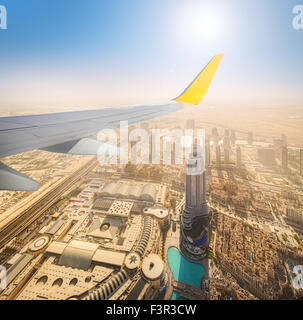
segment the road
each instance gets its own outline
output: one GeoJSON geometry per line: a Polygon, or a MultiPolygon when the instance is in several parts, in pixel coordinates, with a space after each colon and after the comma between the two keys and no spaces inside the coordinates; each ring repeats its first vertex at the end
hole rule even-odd
{"type": "Polygon", "coordinates": [[[47,210],[58,201],[59,198],[69,189],[83,176],[90,172],[98,164],[97,159],[93,159],[87,163],[77,170],[71,175],[66,178],[61,182],[54,188],[50,189],[50,191],[46,193],[46,195],[33,204],[27,209],[15,218],[9,222],[0,229],[0,248],[1,248],[16,236],[27,228],[47,210]]]}

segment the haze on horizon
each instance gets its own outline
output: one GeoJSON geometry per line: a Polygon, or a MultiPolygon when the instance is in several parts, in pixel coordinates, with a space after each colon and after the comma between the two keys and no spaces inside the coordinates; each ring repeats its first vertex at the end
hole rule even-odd
{"type": "Polygon", "coordinates": [[[224,53],[224,57],[213,82],[203,102],[206,106],[255,108],[264,107],[301,108],[303,99],[303,66],[302,62],[303,32],[292,29],[292,7],[298,3],[292,0],[287,3],[271,0],[264,3],[249,0],[244,3],[236,0],[226,1],[162,0],[139,2],[135,0],[100,1],[92,0],[88,4],[82,0],[47,1],[29,0],[25,2],[14,0],[1,0],[8,10],[8,30],[0,30],[0,115],[53,112],[100,108],[110,106],[166,101],[178,95],[216,53],[224,53]]]}

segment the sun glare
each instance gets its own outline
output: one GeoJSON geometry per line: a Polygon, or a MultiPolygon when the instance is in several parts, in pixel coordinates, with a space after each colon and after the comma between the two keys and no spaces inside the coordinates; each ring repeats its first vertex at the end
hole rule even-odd
{"type": "Polygon", "coordinates": [[[195,29],[197,33],[197,35],[202,37],[202,38],[210,40],[211,39],[217,39],[220,35],[221,27],[219,18],[215,16],[204,16],[202,17],[197,17],[195,21],[193,22],[193,26],[195,29]]]}
{"type": "Polygon", "coordinates": [[[179,34],[183,39],[197,41],[203,41],[212,42],[218,40],[222,36],[223,30],[223,23],[221,14],[216,10],[209,10],[201,8],[187,7],[189,8],[183,8],[180,13],[178,18],[179,34]]]}

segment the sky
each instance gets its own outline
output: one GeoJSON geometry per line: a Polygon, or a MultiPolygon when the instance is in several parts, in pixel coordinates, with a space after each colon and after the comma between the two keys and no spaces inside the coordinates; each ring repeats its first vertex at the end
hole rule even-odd
{"type": "Polygon", "coordinates": [[[97,108],[102,107],[167,101],[179,95],[215,54],[223,53],[224,57],[208,92],[202,104],[223,106],[268,107],[272,106],[293,107],[303,107],[303,30],[295,30],[292,25],[293,7],[303,0],[219,0],[28,0],[0,0],[0,4],[7,7],[7,30],[0,30],[0,114],[12,113],[28,110],[36,113],[97,108]]]}

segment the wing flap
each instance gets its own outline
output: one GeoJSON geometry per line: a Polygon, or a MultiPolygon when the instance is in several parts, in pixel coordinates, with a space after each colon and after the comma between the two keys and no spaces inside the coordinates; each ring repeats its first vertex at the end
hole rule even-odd
{"type": "Polygon", "coordinates": [[[5,163],[0,162],[0,190],[22,191],[37,191],[39,187],[39,183],[29,177],[13,169],[4,164],[5,163]]]}
{"type": "Polygon", "coordinates": [[[120,148],[107,142],[101,141],[91,138],[84,138],[79,140],[69,141],[65,143],[55,145],[44,148],[41,148],[41,150],[58,153],[78,155],[116,155],[118,156],[122,150],[120,148]]]}

